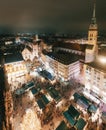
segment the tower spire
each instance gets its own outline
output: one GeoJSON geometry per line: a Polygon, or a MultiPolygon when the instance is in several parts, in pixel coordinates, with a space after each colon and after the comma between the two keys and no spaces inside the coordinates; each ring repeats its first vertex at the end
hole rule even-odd
{"type": "Polygon", "coordinates": [[[94,6],[93,11],[92,24],[96,24],[96,0],[94,0],[94,6]]]}
{"type": "Polygon", "coordinates": [[[96,3],[94,1],[94,5],[93,14],[93,18],[95,18],[96,8],[96,3]]]}
{"type": "Polygon", "coordinates": [[[88,62],[92,62],[94,59],[95,61],[96,55],[98,52],[97,38],[98,34],[98,27],[96,21],[96,14],[95,16],[96,10],[96,2],[94,1],[93,15],[91,21],[88,32],[88,43],[89,45],[93,45],[93,48],[91,49],[86,49],[86,57],[85,61],[88,62]]]}

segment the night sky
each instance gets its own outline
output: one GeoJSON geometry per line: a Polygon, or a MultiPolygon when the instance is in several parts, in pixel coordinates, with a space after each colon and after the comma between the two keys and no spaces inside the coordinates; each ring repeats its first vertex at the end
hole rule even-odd
{"type": "MultiPolygon", "coordinates": [[[[33,28],[37,30],[43,29],[56,31],[59,32],[69,32],[76,31],[78,32],[83,31],[87,31],[89,26],[92,15],[93,7],[94,0],[1,0],[3,1],[0,0],[0,25],[9,26],[20,28],[33,28]]],[[[96,0],[96,12],[97,22],[99,26],[99,30],[106,30],[105,21],[106,23],[106,0],[96,0]]]]}

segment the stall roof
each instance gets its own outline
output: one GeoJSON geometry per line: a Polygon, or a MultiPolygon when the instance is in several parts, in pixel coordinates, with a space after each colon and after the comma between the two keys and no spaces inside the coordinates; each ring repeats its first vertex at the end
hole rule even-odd
{"type": "Polygon", "coordinates": [[[89,105],[90,101],[84,96],[81,96],[80,98],[85,104],[89,105]]]}
{"type": "Polygon", "coordinates": [[[45,95],[41,95],[43,96],[41,97],[43,102],[44,102],[45,106],[46,105],[50,102],[49,101],[45,95]]]}
{"type": "Polygon", "coordinates": [[[56,130],[69,130],[69,129],[64,121],[62,121],[58,127],[57,126],[56,130]]]}
{"type": "Polygon", "coordinates": [[[72,117],[74,119],[78,118],[80,114],[72,105],[70,105],[68,111],[72,117]]]}
{"type": "Polygon", "coordinates": [[[89,108],[88,110],[91,112],[96,112],[97,111],[97,107],[96,106],[92,104],[89,108]]]}
{"type": "Polygon", "coordinates": [[[34,82],[28,82],[25,86],[24,88],[26,89],[31,88],[35,86],[34,82]]]}
{"type": "Polygon", "coordinates": [[[32,88],[31,91],[33,95],[37,94],[38,92],[39,91],[35,88],[32,88]]]}
{"type": "Polygon", "coordinates": [[[76,119],[75,121],[69,113],[68,110],[63,113],[64,117],[68,120],[72,127],[73,125],[74,127],[75,122],[76,124],[76,119]]]}
{"type": "Polygon", "coordinates": [[[86,121],[84,119],[80,118],[77,122],[75,126],[77,129],[78,130],[83,130],[86,124],[86,121]]]}
{"type": "Polygon", "coordinates": [[[77,101],[80,97],[81,96],[77,93],[74,93],[73,95],[75,100],[77,101]]]}
{"type": "Polygon", "coordinates": [[[47,89],[51,97],[57,101],[58,101],[62,98],[61,97],[59,93],[56,89],[52,87],[48,87],[47,89]]]}
{"type": "Polygon", "coordinates": [[[90,103],[90,102],[86,97],[82,96],[77,100],[77,103],[81,106],[86,109],[89,107],[90,103]]]}
{"type": "Polygon", "coordinates": [[[44,109],[45,107],[45,106],[41,99],[40,98],[37,102],[38,105],[40,109],[44,109]]]}

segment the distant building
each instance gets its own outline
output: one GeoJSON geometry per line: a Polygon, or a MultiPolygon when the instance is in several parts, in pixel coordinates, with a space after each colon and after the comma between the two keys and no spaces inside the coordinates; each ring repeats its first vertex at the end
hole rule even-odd
{"type": "Polygon", "coordinates": [[[20,37],[16,37],[15,42],[18,44],[21,42],[20,37]]]}
{"type": "Polygon", "coordinates": [[[23,59],[26,61],[27,60],[31,60],[32,61],[34,59],[33,50],[30,46],[26,45],[23,51],[22,52],[23,59]]]}

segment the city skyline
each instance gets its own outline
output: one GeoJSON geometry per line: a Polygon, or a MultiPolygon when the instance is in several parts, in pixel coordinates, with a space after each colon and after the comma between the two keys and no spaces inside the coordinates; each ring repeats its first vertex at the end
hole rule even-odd
{"type": "MultiPolygon", "coordinates": [[[[27,2],[23,0],[23,1],[16,1],[11,0],[8,4],[6,1],[1,1],[0,8],[0,14],[1,18],[0,23],[1,26],[9,26],[15,28],[29,28],[34,29],[37,31],[41,30],[63,32],[74,32],[72,31],[78,32],[82,31],[83,32],[87,32],[87,30],[91,21],[92,14],[93,10],[94,0],[86,0],[88,1],[82,0],[78,1],[74,0],[65,0],[67,1],[61,0],[63,1],[57,0],[53,1],[51,0],[47,0],[44,2],[36,0],[36,1],[31,0],[31,1],[28,0],[27,2]]],[[[97,1],[96,2],[96,14],[97,22],[99,26],[99,30],[105,30],[105,22],[106,20],[105,15],[106,11],[105,9],[106,1],[104,0],[101,1],[103,2],[97,1]]]]}

